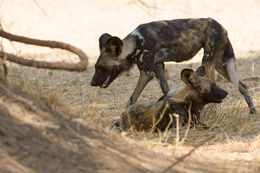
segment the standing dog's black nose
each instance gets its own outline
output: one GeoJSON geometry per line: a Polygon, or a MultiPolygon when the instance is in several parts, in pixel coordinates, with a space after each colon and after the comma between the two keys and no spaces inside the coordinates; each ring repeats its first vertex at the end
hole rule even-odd
{"type": "Polygon", "coordinates": [[[97,86],[97,84],[93,79],[90,84],[92,86],[97,86]]]}

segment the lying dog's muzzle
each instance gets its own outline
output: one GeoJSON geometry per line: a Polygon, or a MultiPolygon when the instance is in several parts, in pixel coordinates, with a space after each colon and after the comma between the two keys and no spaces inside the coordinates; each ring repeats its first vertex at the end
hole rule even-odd
{"type": "Polygon", "coordinates": [[[216,90],[215,89],[216,96],[220,99],[224,99],[228,94],[228,92],[223,89],[219,88],[216,90]]]}

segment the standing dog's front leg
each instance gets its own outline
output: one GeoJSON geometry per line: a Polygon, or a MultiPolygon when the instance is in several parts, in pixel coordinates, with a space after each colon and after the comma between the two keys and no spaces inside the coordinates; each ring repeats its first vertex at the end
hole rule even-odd
{"type": "Polygon", "coordinates": [[[136,87],[134,91],[127,104],[127,107],[135,103],[136,103],[137,100],[143,90],[147,84],[148,82],[152,80],[154,76],[154,72],[152,72],[140,70],[140,76],[136,87]]]}
{"type": "Polygon", "coordinates": [[[160,84],[162,90],[164,94],[167,94],[169,92],[169,88],[166,78],[164,68],[164,63],[158,63],[157,65],[156,63],[155,70],[154,69],[156,77],[157,78],[160,84]]]}

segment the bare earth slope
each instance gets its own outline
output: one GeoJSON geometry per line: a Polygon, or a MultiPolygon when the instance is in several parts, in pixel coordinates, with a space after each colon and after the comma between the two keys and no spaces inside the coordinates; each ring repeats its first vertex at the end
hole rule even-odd
{"type": "Polygon", "coordinates": [[[121,149],[105,136],[105,134],[86,126],[81,126],[75,122],[68,120],[65,116],[53,111],[48,107],[23,94],[8,88],[4,85],[0,84],[0,144],[0,172],[17,172],[21,173],[40,172],[44,173],[57,172],[67,173],[78,172],[97,172],[97,170],[103,170],[106,172],[121,172],[118,170],[122,169],[126,172],[150,172],[143,167],[136,164],[130,163],[123,156],[125,155],[131,159],[133,157],[129,153],[121,154],[121,149]],[[20,119],[26,119],[24,122],[20,119]]]}

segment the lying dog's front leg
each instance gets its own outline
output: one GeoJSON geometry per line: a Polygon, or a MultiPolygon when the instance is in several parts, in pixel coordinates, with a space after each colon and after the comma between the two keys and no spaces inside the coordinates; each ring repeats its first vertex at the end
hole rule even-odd
{"type": "Polygon", "coordinates": [[[148,82],[152,80],[154,76],[154,72],[149,71],[145,71],[141,70],[140,72],[140,76],[136,87],[134,91],[127,104],[127,107],[135,103],[136,103],[137,100],[143,90],[144,89],[148,82]]]}

